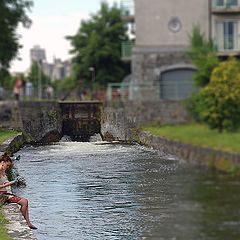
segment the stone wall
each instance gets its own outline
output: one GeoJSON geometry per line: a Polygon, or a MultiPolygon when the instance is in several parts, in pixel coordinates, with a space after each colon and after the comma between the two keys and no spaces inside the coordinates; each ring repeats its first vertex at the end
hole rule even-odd
{"type": "Polygon", "coordinates": [[[139,103],[140,102],[126,102],[121,108],[107,107],[104,110],[101,126],[101,131],[105,139],[111,138],[117,140],[129,141],[133,140],[138,130],[136,129],[142,124],[147,123],[156,122],[164,124],[175,124],[186,123],[192,120],[191,119],[181,102],[177,101],[166,101],[161,100],[157,101],[147,101],[139,103]]]}
{"type": "Polygon", "coordinates": [[[213,168],[220,170],[224,172],[234,173],[236,175],[240,175],[240,154],[227,152],[226,151],[216,150],[210,148],[206,148],[195,145],[183,143],[175,140],[171,140],[163,137],[153,135],[147,132],[139,132],[137,140],[140,144],[160,150],[169,154],[172,154],[177,156],[192,163],[213,168]]]}
{"type": "Polygon", "coordinates": [[[22,119],[23,128],[23,132],[26,137],[27,142],[32,142],[36,143],[38,142],[43,143],[47,143],[57,141],[59,141],[61,137],[62,125],[61,111],[59,103],[50,101],[52,102],[19,102],[19,106],[20,112],[22,119]]]}
{"type": "Polygon", "coordinates": [[[133,130],[136,126],[135,121],[133,118],[127,116],[124,109],[123,108],[115,109],[110,107],[106,107],[103,112],[101,126],[101,133],[103,137],[104,140],[112,141],[113,140],[128,141],[132,141],[133,139],[133,130]]]}
{"type": "Polygon", "coordinates": [[[126,102],[124,105],[125,112],[126,116],[134,121],[137,125],[152,122],[156,122],[164,124],[177,124],[189,122],[191,119],[182,102],[178,101],[170,100],[159,100],[157,101],[144,101],[140,103],[141,102],[126,102]]]}
{"type": "Polygon", "coordinates": [[[3,129],[13,129],[17,130],[22,128],[21,120],[20,115],[18,109],[18,102],[14,101],[0,101],[0,128],[3,129]]]}
{"type": "Polygon", "coordinates": [[[132,82],[133,88],[130,90],[131,94],[131,98],[136,101],[154,100],[158,100],[160,97],[160,87],[159,83],[161,70],[167,68],[171,66],[182,67],[184,66],[188,67],[192,66],[194,68],[191,62],[186,53],[186,48],[176,47],[172,46],[171,48],[162,47],[135,47],[133,51],[132,58],[132,82]],[[135,92],[134,88],[140,88],[135,92]]]}

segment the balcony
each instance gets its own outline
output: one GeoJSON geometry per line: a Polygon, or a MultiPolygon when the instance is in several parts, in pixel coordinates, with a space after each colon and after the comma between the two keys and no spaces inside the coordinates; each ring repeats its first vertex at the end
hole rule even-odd
{"type": "Polygon", "coordinates": [[[212,13],[215,14],[235,14],[240,13],[240,0],[213,0],[212,3],[212,13]]]}
{"type": "Polygon", "coordinates": [[[132,41],[124,41],[126,42],[122,42],[121,46],[122,60],[126,61],[130,61],[131,60],[132,50],[134,46],[134,42],[132,41]]]}
{"type": "Polygon", "coordinates": [[[134,0],[122,0],[121,3],[122,19],[125,22],[134,22],[134,0]]]}

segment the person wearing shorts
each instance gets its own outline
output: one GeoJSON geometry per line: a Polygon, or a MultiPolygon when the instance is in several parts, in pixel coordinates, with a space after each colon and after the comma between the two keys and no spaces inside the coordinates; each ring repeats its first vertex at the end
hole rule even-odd
{"type": "Polygon", "coordinates": [[[25,198],[14,195],[11,190],[11,186],[17,181],[8,181],[6,174],[6,170],[10,168],[13,164],[11,158],[6,154],[5,154],[0,157],[0,196],[6,200],[3,200],[7,203],[15,203],[21,206],[20,210],[30,229],[38,229],[30,222],[29,217],[28,202],[29,201],[25,198]]]}

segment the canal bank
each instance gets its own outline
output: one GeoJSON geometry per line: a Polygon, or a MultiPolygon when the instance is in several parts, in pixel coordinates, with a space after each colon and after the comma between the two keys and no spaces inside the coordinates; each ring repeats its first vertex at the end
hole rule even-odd
{"type": "MultiPolygon", "coordinates": [[[[1,210],[4,215],[7,222],[5,225],[8,234],[12,240],[37,240],[37,239],[34,235],[33,231],[29,229],[24,218],[23,217],[17,204],[6,204],[1,207],[1,210]]],[[[26,142],[25,138],[22,134],[18,134],[18,135],[3,142],[0,146],[0,152],[4,153],[5,152],[12,154],[18,151],[24,146],[26,142]]]]}
{"type": "MultiPolygon", "coordinates": [[[[232,174],[236,176],[240,175],[240,153],[233,153],[221,150],[217,150],[210,148],[204,147],[198,146],[200,145],[189,144],[159,136],[156,136],[150,133],[145,131],[141,131],[139,126],[144,123],[149,123],[147,118],[143,118],[145,119],[135,117],[134,109],[131,113],[125,109],[106,108],[103,115],[102,128],[101,130],[105,140],[119,140],[129,142],[136,142],[142,145],[155,149],[163,151],[168,154],[172,154],[187,161],[192,164],[203,166],[223,172],[232,174]]],[[[174,122],[171,123],[178,124],[183,121],[183,116],[174,122]]],[[[162,119],[158,119],[160,123],[162,119]]],[[[164,118],[167,122],[166,117],[164,118]]]]}

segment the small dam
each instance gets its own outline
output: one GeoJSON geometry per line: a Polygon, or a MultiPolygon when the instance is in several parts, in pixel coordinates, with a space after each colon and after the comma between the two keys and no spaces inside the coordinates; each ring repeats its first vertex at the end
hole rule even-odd
{"type": "Polygon", "coordinates": [[[27,142],[34,143],[47,143],[59,141],[63,135],[69,135],[73,141],[88,141],[90,137],[96,134],[101,134],[101,117],[103,104],[99,101],[81,101],[77,102],[73,101],[63,101],[59,102],[53,101],[23,101],[19,103],[19,117],[22,124],[21,129],[27,138],[27,142]]]}

